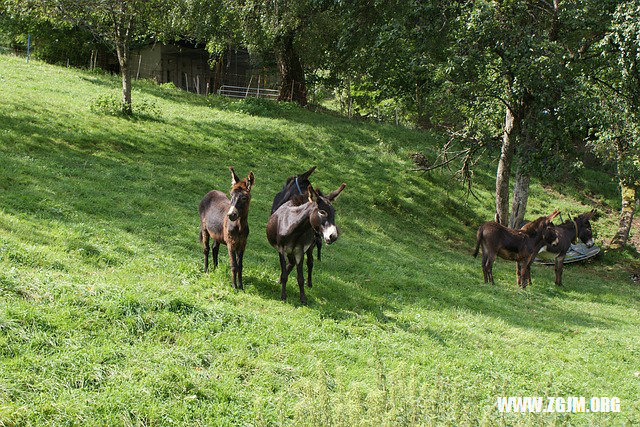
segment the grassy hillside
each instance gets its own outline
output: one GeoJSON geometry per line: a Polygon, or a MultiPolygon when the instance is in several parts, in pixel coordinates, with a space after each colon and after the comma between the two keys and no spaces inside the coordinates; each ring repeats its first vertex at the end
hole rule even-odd
{"type": "MultiPolygon", "coordinates": [[[[513,264],[499,260],[495,267],[496,286],[484,285],[479,260],[471,257],[477,225],[491,218],[493,165],[476,172],[479,200],[466,199],[448,173],[420,175],[410,171],[409,153],[437,144],[435,136],[406,129],[362,123],[305,111],[289,105],[208,99],[142,82],[134,84],[134,101],[156,104],[156,111],[131,120],[90,111],[98,96],[118,93],[118,81],[112,77],[0,56],[0,403],[0,425],[47,424],[306,424],[310,425],[441,424],[640,423],[640,312],[640,287],[632,282],[628,269],[636,262],[631,255],[604,256],[604,260],[565,268],[564,288],[555,287],[551,268],[534,266],[533,285],[524,292],[516,288],[513,264]],[[328,191],[345,181],[348,186],[336,203],[337,221],[344,232],[337,243],[324,249],[306,307],[299,304],[296,282],[290,279],[287,303],[279,302],[277,254],[266,242],[265,227],[273,197],[287,176],[318,164],[313,183],[328,191]],[[198,242],[198,202],[212,188],[229,191],[228,164],[244,177],[252,169],[256,177],[250,216],[251,233],[245,258],[245,292],[232,291],[226,253],[221,251],[221,269],[202,274],[202,251],[198,242]],[[618,396],[622,401],[620,414],[498,414],[494,398],[501,395],[579,396],[618,396]]],[[[580,180],[551,188],[534,183],[529,217],[549,213],[554,207],[578,212],[595,206],[605,213],[594,225],[599,240],[612,234],[617,206],[616,187],[606,175],[587,170],[580,180]]]]}

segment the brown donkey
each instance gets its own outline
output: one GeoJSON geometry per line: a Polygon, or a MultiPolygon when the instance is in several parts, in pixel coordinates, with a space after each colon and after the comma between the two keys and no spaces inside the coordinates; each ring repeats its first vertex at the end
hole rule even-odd
{"type": "Polygon", "coordinates": [[[490,281],[494,283],[492,267],[497,255],[504,259],[516,261],[517,284],[524,289],[530,281],[529,267],[535,256],[544,244],[556,244],[558,239],[552,221],[560,213],[556,209],[551,215],[538,219],[528,224],[522,230],[515,230],[507,228],[496,222],[487,222],[478,228],[477,235],[477,243],[474,255],[476,257],[481,246],[483,251],[482,266],[485,284],[490,281]]]}
{"type": "Polygon", "coordinates": [[[546,246],[541,250],[557,254],[555,261],[555,284],[562,287],[562,276],[564,260],[567,252],[571,246],[572,243],[576,243],[579,238],[588,248],[592,247],[594,243],[590,220],[596,215],[595,208],[594,210],[584,213],[574,218],[569,217],[569,220],[560,225],[556,226],[555,230],[558,236],[558,243],[546,246]]]}
{"type": "Polygon", "coordinates": [[[204,271],[208,272],[209,241],[213,238],[213,252],[214,270],[218,264],[218,254],[220,243],[227,246],[233,278],[233,288],[243,289],[242,279],[243,257],[249,231],[248,222],[248,214],[251,197],[250,191],[254,183],[254,175],[251,171],[246,179],[240,180],[231,166],[229,167],[231,174],[231,200],[221,191],[213,190],[206,194],[199,206],[199,212],[201,220],[200,238],[203,245],[204,259],[204,271]]]}
{"type": "MultiPolygon", "coordinates": [[[[299,196],[281,205],[270,217],[267,224],[267,238],[270,244],[278,251],[281,270],[280,281],[281,287],[281,299],[286,301],[286,284],[290,273],[295,265],[297,269],[297,279],[300,291],[300,300],[303,305],[307,303],[304,287],[303,262],[305,253],[310,257],[309,251],[315,243],[318,235],[328,244],[334,243],[339,238],[339,230],[335,222],[335,209],[332,204],[347,185],[343,183],[339,188],[326,196],[315,190],[310,184],[307,189],[308,194],[306,199],[299,196]]],[[[308,275],[311,280],[311,269],[308,275]]]]}

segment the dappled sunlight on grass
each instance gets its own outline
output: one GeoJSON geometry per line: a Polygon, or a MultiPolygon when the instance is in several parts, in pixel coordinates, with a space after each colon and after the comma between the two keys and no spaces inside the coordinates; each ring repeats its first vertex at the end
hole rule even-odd
{"type": "MultiPolygon", "coordinates": [[[[533,286],[524,291],[517,289],[513,264],[499,259],[495,266],[496,286],[483,284],[480,260],[472,257],[477,227],[493,215],[493,158],[482,160],[474,174],[474,199],[445,170],[424,174],[413,171],[409,154],[437,146],[439,135],[314,113],[290,105],[203,97],[136,80],[133,98],[157,102],[158,117],[125,118],[91,113],[90,106],[96,96],[118,92],[118,81],[113,76],[55,67],[0,55],[0,85],[5,95],[0,113],[0,423],[197,424],[448,424],[589,423],[588,414],[501,419],[494,407],[496,395],[620,396],[624,411],[598,422],[640,422],[636,399],[640,389],[637,372],[640,289],[622,267],[633,260],[633,254],[566,268],[564,288],[554,286],[552,268],[533,266],[533,286]],[[324,246],[322,262],[316,262],[308,306],[300,306],[295,276],[289,278],[287,302],[279,301],[278,256],[264,238],[272,199],[288,176],[317,164],[311,181],[326,192],[348,183],[335,205],[342,236],[335,245],[324,246]],[[229,190],[228,165],[244,176],[252,169],[256,176],[249,219],[251,230],[245,258],[245,292],[232,290],[226,249],[221,249],[219,269],[202,274],[202,250],[198,241],[198,203],[209,189],[229,190]]],[[[593,198],[615,209],[615,183],[591,185],[586,199],[575,184],[547,187],[533,184],[530,217],[547,214],[556,207],[575,212],[588,208],[593,198]]],[[[613,210],[593,224],[601,237],[610,236],[616,224],[613,210]]]]}

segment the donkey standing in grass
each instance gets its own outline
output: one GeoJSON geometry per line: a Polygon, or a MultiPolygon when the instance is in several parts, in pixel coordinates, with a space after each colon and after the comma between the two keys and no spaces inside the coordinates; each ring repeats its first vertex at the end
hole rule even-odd
{"type": "MultiPolygon", "coordinates": [[[[271,215],[282,205],[295,197],[300,196],[306,199],[308,196],[308,187],[312,185],[309,180],[310,175],[317,169],[315,165],[304,173],[288,177],[282,189],[274,198],[271,211],[271,215]]],[[[321,259],[322,236],[317,236],[316,241],[317,253],[317,257],[320,262],[321,259]]],[[[307,254],[307,261],[309,272],[313,268],[312,246],[307,254]]]]}
{"type": "Polygon", "coordinates": [[[251,171],[246,179],[240,180],[233,168],[229,167],[231,174],[231,200],[221,191],[213,190],[206,194],[199,206],[199,212],[201,220],[200,239],[203,245],[204,259],[204,271],[208,272],[209,241],[213,238],[213,252],[214,270],[218,264],[218,255],[220,244],[227,245],[233,278],[233,288],[243,289],[242,279],[243,257],[249,231],[248,222],[248,214],[251,197],[250,191],[254,183],[254,175],[251,171]]]}
{"type": "Polygon", "coordinates": [[[543,245],[558,244],[558,239],[552,221],[560,212],[556,210],[547,217],[541,217],[530,223],[520,230],[513,230],[494,222],[487,222],[478,228],[477,235],[477,244],[473,256],[477,257],[480,247],[482,247],[482,266],[485,284],[490,281],[494,283],[492,267],[497,255],[504,259],[516,261],[517,284],[524,289],[531,282],[530,273],[530,266],[535,256],[543,245]]]}
{"type": "MultiPolygon", "coordinates": [[[[286,301],[286,284],[290,273],[295,265],[297,269],[297,280],[300,291],[300,300],[303,305],[307,302],[304,290],[303,257],[315,243],[317,234],[321,236],[327,244],[331,244],[338,239],[339,231],[335,223],[335,210],[332,203],[347,185],[343,183],[338,189],[326,196],[315,190],[309,185],[307,189],[308,196],[306,200],[300,196],[296,197],[280,206],[270,217],[267,224],[267,237],[270,244],[278,251],[281,270],[280,281],[281,287],[281,299],[286,301]]],[[[309,288],[311,285],[311,270],[309,270],[309,288]]]]}
{"type": "Polygon", "coordinates": [[[558,242],[554,244],[549,244],[541,249],[548,252],[557,254],[555,261],[555,284],[562,287],[562,276],[564,260],[567,252],[573,243],[575,244],[578,238],[589,248],[593,246],[594,242],[592,232],[590,221],[596,214],[596,209],[578,216],[573,219],[571,217],[561,225],[555,226],[555,230],[558,236],[558,242]]]}

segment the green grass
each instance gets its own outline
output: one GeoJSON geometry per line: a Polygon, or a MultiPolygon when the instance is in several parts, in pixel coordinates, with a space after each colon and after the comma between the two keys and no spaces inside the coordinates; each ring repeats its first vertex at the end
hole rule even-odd
{"type": "MultiPolygon", "coordinates": [[[[90,108],[96,97],[118,93],[119,82],[113,77],[0,56],[0,403],[0,425],[49,424],[343,425],[450,424],[640,424],[640,312],[640,288],[630,280],[629,267],[638,265],[635,253],[607,254],[601,260],[565,268],[565,287],[555,287],[551,268],[534,266],[533,285],[524,292],[515,287],[514,264],[499,260],[495,267],[496,286],[484,285],[479,260],[471,257],[477,225],[491,217],[493,158],[475,173],[478,200],[468,198],[446,172],[422,175],[411,172],[410,153],[436,146],[439,136],[407,129],[362,123],[302,110],[288,104],[238,102],[202,97],[141,82],[134,83],[134,99],[156,104],[159,114],[129,119],[93,113],[90,108]],[[343,234],[337,243],[324,249],[306,307],[299,304],[296,282],[290,279],[287,303],[279,302],[277,253],[266,242],[265,227],[272,199],[288,175],[318,164],[313,182],[327,191],[348,183],[335,208],[343,234]],[[229,190],[228,164],[244,176],[252,169],[256,176],[250,215],[251,232],[245,257],[245,292],[232,291],[226,253],[221,250],[221,269],[203,275],[197,208],[201,197],[211,189],[229,190]],[[621,400],[620,414],[498,414],[494,398],[504,395],[577,396],[618,396],[621,400]]],[[[555,207],[578,212],[595,206],[605,214],[594,225],[600,240],[612,236],[618,203],[615,186],[605,174],[588,171],[598,183],[590,186],[583,180],[552,187],[534,183],[529,217],[548,213],[555,207]]]]}

